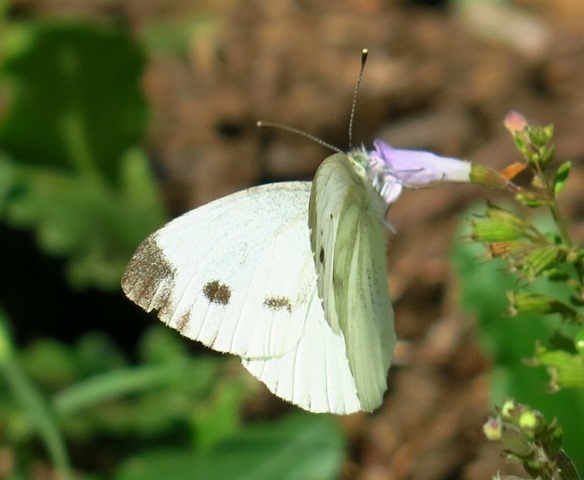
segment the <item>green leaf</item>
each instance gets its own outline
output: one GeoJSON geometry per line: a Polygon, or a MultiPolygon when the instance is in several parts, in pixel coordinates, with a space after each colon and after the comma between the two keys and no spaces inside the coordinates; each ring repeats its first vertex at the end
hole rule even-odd
{"type": "Polygon", "coordinates": [[[127,261],[139,242],[163,223],[166,217],[163,205],[149,169],[147,159],[135,146],[143,138],[147,117],[147,106],[139,85],[145,57],[137,44],[123,30],[88,24],[40,21],[21,24],[3,32],[3,60],[0,73],[10,83],[11,93],[7,110],[0,123],[0,147],[10,155],[10,160],[0,159],[0,217],[12,227],[34,229],[41,247],[48,254],[68,257],[67,279],[76,287],[92,286],[104,289],[117,289],[127,261]]]}
{"type": "Polygon", "coordinates": [[[56,410],[62,415],[69,415],[96,405],[130,395],[159,390],[163,388],[173,390],[177,385],[182,388],[188,379],[188,389],[192,392],[197,390],[202,391],[208,389],[216,370],[214,362],[201,359],[195,362],[186,358],[162,365],[133,367],[103,373],[79,382],[60,392],[55,397],[54,401],[56,410]]]}
{"type": "Polygon", "coordinates": [[[71,348],[63,343],[53,339],[38,339],[29,345],[19,356],[20,362],[24,371],[30,376],[33,381],[42,385],[46,388],[56,389],[71,383],[77,378],[77,367],[73,353],[71,348]]]}
{"type": "Polygon", "coordinates": [[[570,172],[571,167],[571,163],[569,161],[562,164],[557,170],[555,175],[554,184],[554,194],[556,198],[566,185],[568,177],[570,172]]]}
{"type": "Polygon", "coordinates": [[[214,390],[212,399],[198,408],[193,416],[193,422],[195,426],[196,434],[196,442],[197,446],[203,449],[209,449],[235,433],[239,429],[242,406],[248,390],[243,382],[236,378],[231,378],[226,381],[221,382],[214,390]]]}
{"type": "Polygon", "coordinates": [[[139,242],[163,223],[165,218],[162,202],[149,175],[146,158],[132,150],[122,161],[123,182],[120,188],[126,188],[120,192],[93,177],[73,175],[55,170],[20,167],[16,169],[17,177],[13,186],[15,192],[7,206],[6,220],[12,227],[35,229],[40,246],[49,254],[69,257],[67,276],[74,286],[83,287],[91,285],[106,289],[117,289],[127,261],[139,242]]]}
{"type": "Polygon", "coordinates": [[[150,327],[142,336],[138,345],[139,357],[144,364],[164,364],[182,357],[187,356],[187,343],[184,338],[177,332],[160,324],[150,327]]]}
{"type": "Polygon", "coordinates": [[[65,171],[102,176],[115,183],[119,178],[119,160],[129,147],[137,144],[144,135],[147,117],[147,105],[139,84],[144,65],[144,56],[141,50],[124,31],[96,25],[45,21],[18,25],[4,32],[4,60],[0,68],[0,73],[9,79],[12,93],[8,110],[0,125],[0,145],[14,157],[30,165],[48,166],[65,171]]]}
{"type": "Polygon", "coordinates": [[[125,367],[127,362],[119,348],[114,344],[113,340],[104,333],[96,331],[86,333],[76,342],[75,349],[75,358],[81,379],[87,377],[101,373],[111,371],[125,367]]]}
{"type": "Polygon", "coordinates": [[[250,426],[235,437],[217,444],[213,449],[200,451],[182,450],[153,451],[131,459],[122,464],[116,473],[115,480],[158,480],[164,478],[179,480],[198,478],[209,480],[332,480],[338,478],[344,453],[343,440],[336,418],[322,415],[297,414],[276,422],[250,426]]]}

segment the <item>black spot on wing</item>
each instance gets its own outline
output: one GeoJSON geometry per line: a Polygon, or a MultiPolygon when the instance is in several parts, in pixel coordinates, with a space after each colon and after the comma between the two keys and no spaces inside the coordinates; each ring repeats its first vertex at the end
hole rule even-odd
{"type": "Polygon", "coordinates": [[[276,311],[286,310],[291,313],[292,311],[292,305],[290,301],[287,297],[267,297],[264,301],[264,306],[271,310],[276,311]]]}
{"type": "Polygon", "coordinates": [[[207,299],[212,303],[223,305],[228,305],[230,300],[231,294],[231,290],[229,286],[221,283],[217,280],[207,282],[203,288],[203,292],[207,299]]]}
{"type": "Polygon", "coordinates": [[[325,257],[324,248],[321,246],[319,254],[319,259],[320,263],[324,266],[325,261],[325,257]]]}

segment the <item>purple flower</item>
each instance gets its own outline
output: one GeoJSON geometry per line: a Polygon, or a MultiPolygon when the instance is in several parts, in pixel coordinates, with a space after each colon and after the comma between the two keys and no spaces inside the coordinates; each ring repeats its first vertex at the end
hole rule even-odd
{"type": "Polygon", "coordinates": [[[368,153],[368,174],[372,181],[373,186],[385,200],[387,205],[393,203],[400,195],[403,187],[421,187],[444,181],[453,182],[471,182],[471,172],[472,166],[470,162],[453,158],[439,156],[430,152],[413,150],[399,149],[394,148],[379,139],[374,141],[375,150],[368,153]]]}

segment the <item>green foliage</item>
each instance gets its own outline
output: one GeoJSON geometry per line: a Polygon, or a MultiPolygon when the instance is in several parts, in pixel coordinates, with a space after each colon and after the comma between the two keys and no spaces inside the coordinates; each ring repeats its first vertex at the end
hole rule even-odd
{"type": "Polygon", "coordinates": [[[275,478],[283,480],[332,480],[339,477],[344,448],[337,422],[331,416],[316,416],[302,413],[290,416],[280,421],[254,425],[234,436],[217,443],[211,448],[196,452],[188,451],[152,451],[128,460],[119,470],[115,480],[157,480],[163,478],[171,478],[177,480],[197,478],[212,480],[236,479],[241,480],[271,480],[275,478]]]}
{"type": "MultiPolygon", "coordinates": [[[[584,441],[584,353],[578,347],[584,321],[582,295],[584,291],[584,265],[579,247],[575,246],[558,206],[557,199],[567,180],[570,167],[568,162],[556,167],[554,163],[555,148],[551,145],[553,127],[532,127],[520,114],[512,113],[506,118],[506,124],[525,163],[520,169],[529,171],[533,176],[529,189],[509,182],[508,187],[521,207],[549,209],[546,221],[532,221],[510,209],[488,205],[485,213],[473,217],[467,237],[485,246],[491,262],[479,265],[476,260],[484,249],[468,244],[456,249],[454,260],[460,280],[463,307],[478,317],[481,342],[494,361],[491,397],[494,403],[502,404],[509,397],[518,399],[542,411],[546,416],[557,417],[564,427],[566,451],[573,454],[579,451],[584,441]],[[533,371],[533,365],[547,368],[533,371]],[[503,319],[504,310],[512,318],[503,319]]],[[[557,478],[551,470],[538,470],[538,460],[531,457],[538,449],[522,441],[520,458],[530,458],[524,464],[527,473],[533,478],[557,478]]],[[[517,427],[508,427],[507,441],[525,440],[517,427]]],[[[556,466],[554,453],[546,451],[551,463],[556,466]]],[[[575,457],[580,469],[584,468],[584,459],[575,457]]],[[[558,462],[568,465],[569,457],[561,457],[558,462]]],[[[521,406],[521,412],[530,411],[529,407],[521,406]]],[[[546,444],[543,437],[536,439],[546,444]]]]}
{"type": "Polygon", "coordinates": [[[533,478],[544,480],[579,480],[579,476],[572,462],[562,449],[562,431],[555,418],[550,422],[546,422],[543,415],[538,411],[512,401],[507,401],[498,411],[496,416],[490,418],[483,426],[484,433],[488,440],[500,442],[503,447],[505,456],[509,461],[522,464],[527,473],[533,478]]]}
{"type": "Polygon", "coordinates": [[[122,451],[134,452],[129,458],[119,457],[120,466],[114,475],[115,479],[150,478],[245,478],[272,478],[276,476],[291,479],[337,479],[344,450],[341,433],[333,417],[300,414],[265,424],[243,425],[240,413],[249,389],[244,382],[245,377],[228,373],[224,359],[215,357],[190,357],[179,335],[158,325],[143,336],[138,347],[140,365],[133,367],[115,345],[100,333],[90,333],[71,346],[50,339],[41,339],[15,354],[5,318],[0,318],[0,383],[11,388],[0,391],[0,440],[15,449],[16,470],[25,477],[35,438],[40,437],[50,454],[51,462],[64,478],[71,478],[65,442],[83,445],[103,437],[120,446],[127,445],[122,451]]]}
{"type": "Polygon", "coordinates": [[[0,413],[4,418],[0,417],[0,430],[7,438],[0,438],[3,443],[7,441],[12,445],[19,445],[28,437],[32,435],[41,438],[47,450],[55,469],[63,480],[71,479],[71,468],[63,436],[57,425],[54,415],[44,397],[29,378],[16,360],[14,355],[15,349],[13,345],[8,326],[8,321],[3,312],[0,310],[0,343],[1,347],[0,368],[0,379],[3,387],[0,391],[7,390],[11,393],[3,398],[5,407],[0,413]],[[17,404],[19,409],[15,408],[17,404]]]}
{"type": "MultiPolygon", "coordinates": [[[[552,316],[547,317],[537,312],[523,312],[510,319],[507,293],[516,290],[519,284],[516,276],[506,271],[502,260],[487,262],[481,260],[484,250],[479,245],[467,243],[457,243],[453,257],[456,273],[459,279],[462,308],[477,318],[479,329],[479,339],[483,348],[494,361],[491,379],[491,405],[501,405],[509,398],[515,398],[540,410],[548,417],[557,417],[564,429],[565,449],[569,454],[578,452],[584,443],[584,431],[581,427],[584,423],[584,391],[560,391],[553,394],[547,385],[549,381],[548,373],[541,369],[534,369],[534,359],[544,341],[551,341],[558,329],[557,319],[552,316]]],[[[530,284],[530,290],[533,294],[556,295],[562,299],[568,292],[564,285],[549,284],[544,278],[530,284]]],[[[570,338],[574,333],[576,328],[565,324],[562,328],[570,338]]],[[[579,469],[584,469],[584,460],[576,459],[579,469]]]]}
{"type": "Polygon", "coordinates": [[[0,147],[5,153],[0,162],[0,218],[13,227],[34,229],[41,247],[48,253],[68,258],[68,276],[72,284],[79,287],[92,286],[108,289],[117,288],[126,262],[139,241],[164,222],[165,212],[145,157],[136,147],[144,134],[147,117],[147,107],[139,85],[143,64],[143,54],[127,35],[114,29],[81,24],[39,22],[13,26],[2,33],[5,47],[0,67],[0,75],[9,84],[11,95],[7,112],[0,122],[0,147]]]}
{"type": "Polygon", "coordinates": [[[54,168],[68,172],[98,175],[114,183],[120,178],[119,161],[128,148],[135,145],[142,139],[147,119],[147,105],[138,83],[144,64],[144,55],[138,46],[121,30],[84,24],[45,22],[12,25],[3,35],[4,47],[1,72],[11,89],[10,106],[0,125],[0,143],[13,157],[26,164],[54,168]]]}

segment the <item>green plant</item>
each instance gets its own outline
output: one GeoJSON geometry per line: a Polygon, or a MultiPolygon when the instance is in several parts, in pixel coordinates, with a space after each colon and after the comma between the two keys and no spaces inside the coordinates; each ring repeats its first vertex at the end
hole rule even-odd
{"type": "MultiPolygon", "coordinates": [[[[250,388],[245,382],[248,376],[231,374],[224,359],[213,356],[191,357],[177,334],[158,325],[142,337],[138,349],[138,365],[131,365],[118,348],[104,334],[88,334],[71,346],[49,339],[39,339],[21,351],[16,348],[7,328],[7,318],[0,316],[0,385],[9,388],[0,390],[0,442],[9,446],[14,459],[13,478],[28,478],[31,467],[39,460],[35,452],[35,440],[40,439],[56,472],[64,479],[73,478],[72,463],[66,443],[115,458],[114,479],[153,478],[191,479],[195,475],[205,478],[272,478],[277,475],[289,479],[333,479],[337,477],[344,452],[342,436],[335,419],[327,416],[315,417],[308,414],[297,414],[264,424],[243,422],[240,416],[250,388]],[[108,439],[107,444],[100,446],[100,439],[108,439]],[[114,450],[108,448],[109,443],[116,446],[114,450]]],[[[89,478],[90,472],[75,471],[74,478],[89,478]]]]}
{"type": "Polygon", "coordinates": [[[68,259],[68,279],[77,287],[95,286],[106,289],[117,288],[125,263],[140,240],[165,221],[166,215],[145,156],[138,146],[143,137],[147,120],[147,106],[139,85],[144,55],[139,46],[124,32],[110,27],[100,27],[88,24],[40,21],[11,25],[0,33],[3,46],[0,61],[0,78],[8,93],[9,105],[0,122],[0,219],[12,227],[34,229],[42,250],[68,259]]]}
{"type": "MultiPolygon", "coordinates": [[[[566,183],[570,168],[569,161],[557,167],[554,161],[555,149],[551,143],[554,128],[530,126],[519,114],[513,113],[507,117],[506,124],[524,161],[508,168],[504,173],[512,180],[519,174],[530,173],[531,183],[527,186],[509,183],[519,207],[505,208],[489,204],[485,212],[474,215],[468,234],[471,240],[486,247],[491,262],[477,268],[477,249],[472,245],[461,246],[455,253],[455,262],[461,283],[463,305],[478,316],[481,339],[485,348],[494,358],[493,388],[492,397],[494,403],[503,403],[507,397],[517,398],[543,411],[546,416],[556,416],[565,429],[566,452],[576,452],[584,442],[584,357],[579,344],[583,335],[582,296],[584,289],[584,268],[582,250],[571,238],[568,226],[558,207],[558,198],[566,183]],[[516,208],[547,209],[550,216],[531,221],[524,215],[516,213],[516,208]],[[533,370],[534,366],[547,367],[549,389],[557,393],[545,392],[546,370],[533,370]],[[513,320],[501,320],[505,309],[508,316],[517,318],[513,320]]],[[[582,468],[582,459],[576,458],[576,463],[582,468]]]]}

